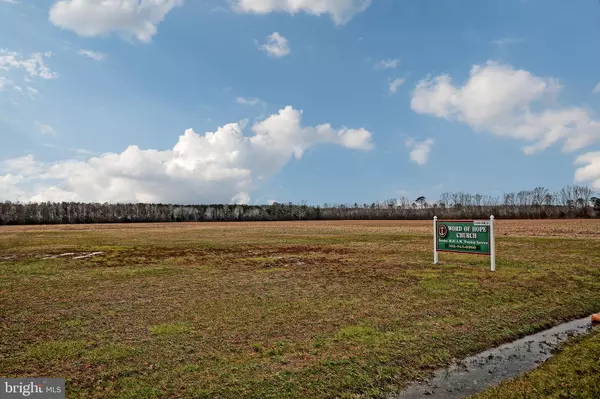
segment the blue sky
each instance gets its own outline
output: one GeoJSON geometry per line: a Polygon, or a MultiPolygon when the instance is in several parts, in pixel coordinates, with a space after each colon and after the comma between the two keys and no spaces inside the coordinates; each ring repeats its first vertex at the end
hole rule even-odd
{"type": "Polygon", "coordinates": [[[553,189],[577,182],[600,190],[600,85],[600,53],[595,49],[600,38],[600,2],[589,0],[460,0],[203,0],[51,0],[35,1],[0,0],[0,200],[144,201],[197,203],[210,202],[250,202],[366,203],[403,196],[437,198],[442,191],[466,191],[494,195],[541,185],[553,189]]]}

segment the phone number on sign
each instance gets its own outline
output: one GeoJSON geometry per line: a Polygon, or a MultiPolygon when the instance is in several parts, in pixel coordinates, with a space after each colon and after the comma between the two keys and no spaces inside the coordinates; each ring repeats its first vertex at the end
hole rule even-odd
{"type": "Polygon", "coordinates": [[[480,246],[474,245],[470,245],[452,244],[446,244],[446,248],[452,249],[456,249],[475,250],[479,250],[480,248],[480,246]]]}

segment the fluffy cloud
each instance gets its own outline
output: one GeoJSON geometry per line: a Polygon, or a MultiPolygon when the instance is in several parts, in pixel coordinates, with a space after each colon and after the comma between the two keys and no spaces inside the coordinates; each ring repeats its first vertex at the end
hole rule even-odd
{"type": "Polygon", "coordinates": [[[106,54],[90,50],[80,49],[78,53],[79,54],[89,58],[96,61],[101,61],[105,59],[106,58],[106,54]]]}
{"type": "Polygon", "coordinates": [[[593,92],[595,94],[596,94],[600,93],[600,83],[599,83],[594,87],[593,92]]]}
{"type": "MultiPolygon", "coordinates": [[[[13,181],[16,179],[19,181],[23,180],[23,175],[34,175],[41,174],[43,171],[38,162],[34,159],[33,155],[28,155],[21,157],[7,160],[3,162],[3,165],[6,170],[13,171],[18,171],[20,175],[18,176],[13,176],[13,181]]],[[[10,172],[9,174],[4,176],[5,177],[10,176],[10,172]]]]}
{"type": "Polygon", "coordinates": [[[1,200],[67,201],[203,203],[226,202],[245,203],[249,201],[249,193],[279,170],[292,158],[300,159],[306,150],[321,143],[331,143],[354,149],[367,150],[372,148],[372,134],[364,129],[333,128],[328,124],[313,126],[301,126],[302,112],[288,106],[252,126],[252,135],[244,135],[245,123],[232,123],[202,135],[188,129],[179,139],[173,148],[168,150],[143,150],[134,145],[119,153],[107,153],[86,161],[68,160],[50,164],[37,161],[32,155],[5,161],[1,168],[5,174],[0,176],[4,189],[0,190],[1,200]]]}
{"type": "Polygon", "coordinates": [[[28,58],[23,57],[20,53],[4,49],[0,49],[0,70],[10,71],[11,70],[22,70],[30,77],[39,77],[43,79],[53,79],[57,78],[57,74],[51,71],[49,67],[45,63],[44,59],[51,57],[51,52],[41,53],[34,53],[28,58]]]}
{"type": "Polygon", "coordinates": [[[576,158],[575,165],[586,165],[577,169],[575,175],[575,180],[579,183],[587,182],[591,183],[593,189],[600,190],[600,152],[588,152],[576,158]]]}
{"type": "Polygon", "coordinates": [[[5,175],[0,175],[0,193],[7,199],[15,201],[22,201],[27,199],[27,194],[19,186],[23,179],[23,176],[15,176],[9,173],[5,175]]]}
{"type": "Polygon", "coordinates": [[[317,16],[325,14],[329,14],[333,20],[338,25],[342,25],[348,22],[352,17],[368,8],[372,0],[233,0],[233,9],[238,12],[265,14],[273,12],[286,12],[290,14],[295,14],[302,12],[317,16]]]}
{"type": "Polygon", "coordinates": [[[405,142],[406,147],[410,149],[410,160],[420,165],[425,165],[428,161],[430,152],[432,147],[434,143],[434,139],[427,139],[421,142],[416,141],[412,138],[408,138],[405,142]]]}
{"type": "Polygon", "coordinates": [[[528,154],[543,150],[563,139],[563,151],[572,151],[580,149],[600,140],[600,122],[594,119],[588,110],[580,107],[565,107],[555,106],[557,96],[561,88],[558,82],[554,79],[538,77],[525,70],[515,69],[511,66],[489,62],[484,65],[473,66],[468,81],[462,86],[455,86],[449,76],[443,75],[423,80],[417,84],[412,96],[411,108],[416,112],[465,123],[477,131],[488,131],[496,135],[509,137],[532,143],[523,149],[528,154]]]}
{"type": "Polygon", "coordinates": [[[161,23],[169,12],[174,8],[183,4],[183,0],[60,0],[51,7],[49,15],[50,22],[59,27],[75,31],[79,36],[92,37],[112,33],[119,33],[127,37],[133,36],[142,42],[150,42],[152,38],[157,32],[157,25],[161,23]]]}
{"type": "Polygon", "coordinates": [[[404,84],[405,80],[404,78],[398,78],[394,80],[389,82],[389,90],[390,94],[395,94],[400,86],[403,84],[404,84]]]}
{"type": "Polygon", "coordinates": [[[289,45],[288,40],[277,32],[275,32],[267,37],[267,42],[259,46],[259,50],[266,52],[270,56],[275,58],[279,58],[287,55],[291,52],[289,45]]]}
{"type": "Polygon", "coordinates": [[[245,205],[247,205],[250,201],[250,195],[246,192],[241,192],[232,197],[230,202],[234,204],[245,205]]]}
{"type": "Polygon", "coordinates": [[[378,62],[374,65],[374,69],[379,70],[394,69],[398,67],[400,60],[398,59],[386,59],[378,62]]]}

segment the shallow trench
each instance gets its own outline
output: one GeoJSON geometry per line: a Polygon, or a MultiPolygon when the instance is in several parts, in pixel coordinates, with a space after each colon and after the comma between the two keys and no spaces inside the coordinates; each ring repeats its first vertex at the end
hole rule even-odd
{"type": "Polygon", "coordinates": [[[520,375],[536,368],[544,361],[553,356],[553,349],[571,337],[587,334],[593,327],[590,317],[570,321],[540,332],[480,353],[467,358],[460,362],[436,371],[433,377],[423,382],[415,382],[399,393],[389,396],[389,398],[461,398],[478,393],[498,384],[503,381],[520,375]]]}

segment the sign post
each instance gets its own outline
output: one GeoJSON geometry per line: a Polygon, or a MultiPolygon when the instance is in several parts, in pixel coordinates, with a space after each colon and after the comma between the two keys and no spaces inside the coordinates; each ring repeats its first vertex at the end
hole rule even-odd
{"type": "Polygon", "coordinates": [[[495,246],[494,225],[494,217],[492,214],[490,217],[490,243],[491,271],[494,272],[496,268],[495,261],[495,246]]]}
{"type": "Polygon", "coordinates": [[[438,252],[470,253],[490,256],[491,271],[495,271],[495,248],[494,225],[494,216],[492,215],[489,220],[438,220],[435,215],[433,220],[434,228],[434,264],[438,264],[438,252]]]}
{"type": "Polygon", "coordinates": [[[437,228],[437,216],[434,216],[433,224],[434,238],[434,264],[437,264],[438,262],[437,242],[437,232],[436,234],[437,228]]]}

